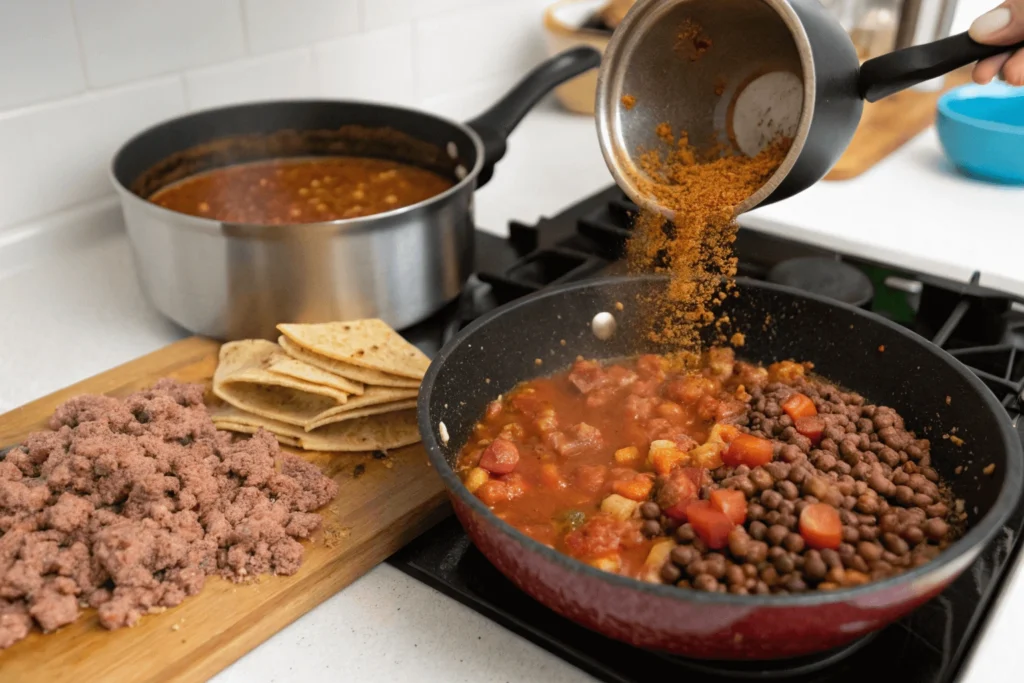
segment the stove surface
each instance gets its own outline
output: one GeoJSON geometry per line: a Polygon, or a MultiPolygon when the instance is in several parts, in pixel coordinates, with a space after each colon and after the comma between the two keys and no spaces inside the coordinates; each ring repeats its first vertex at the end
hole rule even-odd
{"type": "MultiPolygon", "coordinates": [[[[388,560],[393,565],[601,679],[619,682],[647,680],[660,674],[713,681],[745,679],[820,682],[863,680],[871,676],[894,676],[904,683],[954,681],[1002,587],[1005,575],[1019,553],[1024,514],[1023,500],[995,539],[972,566],[943,593],[902,620],[839,651],[797,660],[747,664],[700,662],[642,650],[603,637],[560,616],[522,593],[477,551],[454,518],[448,519],[388,560]]],[[[857,305],[902,324],[944,348],[975,372],[1000,399],[1024,440],[1024,419],[1020,418],[1024,380],[1024,299],[978,286],[978,273],[968,282],[955,282],[740,228],[736,246],[740,276],[791,285],[857,305]]],[[[583,200],[557,216],[531,226],[512,222],[508,240],[477,232],[476,271],[462,297],[432,319],[404,333],[431,356],[465,324],[497,306],[545,287],[622,271],[620,257],[636,208],[615,187],[583,200]]]]}

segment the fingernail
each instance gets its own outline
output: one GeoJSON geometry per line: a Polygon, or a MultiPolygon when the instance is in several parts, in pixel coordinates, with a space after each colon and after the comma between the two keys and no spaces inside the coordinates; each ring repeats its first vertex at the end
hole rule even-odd
{"type": "Polygon", "coordinates": [[[989,37],[1005,28],[1010,24],[1011,18],[1011,13],[1009,9],[1004,7],[1000,7],[989,12],[976,19],[969,29],[969,33],[973,38],[982,39],[989,37]]]}

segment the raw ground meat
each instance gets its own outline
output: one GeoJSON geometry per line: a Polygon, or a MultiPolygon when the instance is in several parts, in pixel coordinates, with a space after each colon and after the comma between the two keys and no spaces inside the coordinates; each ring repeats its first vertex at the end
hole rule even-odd
{"type": "Polygon", "coordinates": [[[314,465],[280,450],[275,437],[264,431],[242,440],[215,429],[203,404],[203,387],[163,379],[152,388],[121,400],[102,396],[78,396],[59,407],[49,422],[51,430],[32,433],[23,445],[0,457],[0,650],[27,636],[34,623],[47,632],[76,620],[83,605],[97,608],[101,625],[111,629],[132,625],[147,611],[174,606],[202,589],[206,575],[217,574],[236,581],[262,573],[294,574],[301,565],[303,550],[297,539],[306,538],[320,526],[320,516],[312,512],[333,499],[338,486],[314,465]]]}

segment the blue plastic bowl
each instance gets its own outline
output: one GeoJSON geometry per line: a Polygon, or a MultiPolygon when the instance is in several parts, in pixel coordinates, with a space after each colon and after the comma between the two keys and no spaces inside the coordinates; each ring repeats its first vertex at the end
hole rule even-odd
{"type": "Polygon", "coordinates": [[[1017,88],[998,81],[983,85],[967,85],[952,89],[939,98],[936,125],[939,138],[947,156],[958,169],[969,176],[1002,183],[1024,184],[1024,88],[1017,88]]]}

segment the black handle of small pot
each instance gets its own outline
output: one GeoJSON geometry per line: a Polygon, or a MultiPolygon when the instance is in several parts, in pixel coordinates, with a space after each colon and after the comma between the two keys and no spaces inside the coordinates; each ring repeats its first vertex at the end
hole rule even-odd
{"type": "Polygon", "coordinates": [[[864,62],[860,70],[860,95],[870,103],[915,85],[948,73],[967,64],[1024,47],[1024,42],[1007,46],[986,45],[976,42],[965,32],[933,42],[896,51],[864,62]]]}
{"type": "Polygon", "coordinates": [[[504,156],[507,146],[507,138],[527,113],[545,96],[557,86],[600,65],[601,53],[591,47],[578,47],[563,52],[544,62],[534,69],[500,100],[487,110],[467,123],[482,139],[485,147],[484,165],[477,182],[478,187],[483,185],[491,178],[495,164],[504,156]]]}

